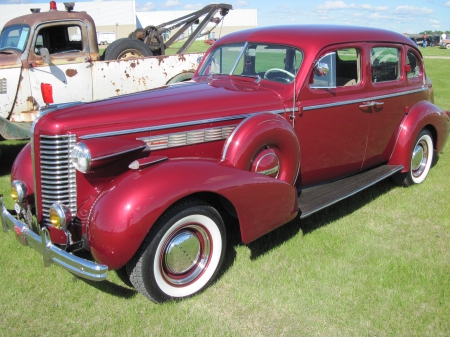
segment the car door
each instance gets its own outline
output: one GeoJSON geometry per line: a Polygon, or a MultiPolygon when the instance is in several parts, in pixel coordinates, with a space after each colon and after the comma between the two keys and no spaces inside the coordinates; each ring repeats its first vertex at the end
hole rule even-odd
{"type": "Polygon", "coordinates": [[[360,45],[344,45],[320,52],[321,57],[316,58],[315,67],[311,70],[306,83],[299,93],[300,115],[296,123],[296,131],[299,138],[301,153],[300,173],[297,185],[306,186],[328,181],[359,172],[364,158],[370,114],[359,106],[369,99],[369,93],[366,87],[365,60],[363,49],[360,45]]]}
{"type": "Polygon", "coordinates": [[[28,70],[30,83],[32,94],[32,98],[41,106],[44,104],[41,92],[41,83],[52,84],[54,103],[60,103],[78,101],[92,101],[92,78],[91,63],[89,62],[88,39],[87,31],[85,26],[82,21],[75,20],[62,23],[49,23],[43,24],[38,27],[29,53],[28,62],[29,67],[28,70]],[[50,62],[44,62],[41,48],[46,48],[50,55],[50,62]]]}
{"type": "Polygon", "coordinates": [[[400,125],[406,111],[406,74],[404,64],[401,60],[405,58],[403,54],[403,49],[402,45],[385,43],[368,45],[366,51],[370,56],[368,67],[371,75],[368,79],[368,86],[370,89],[370,99],[366,105],[367,112],[370,113],[370,123],[368,135],[367,149],[363,165],[363,169],[369,168],[387,162],[393,150],[400,125]]]}

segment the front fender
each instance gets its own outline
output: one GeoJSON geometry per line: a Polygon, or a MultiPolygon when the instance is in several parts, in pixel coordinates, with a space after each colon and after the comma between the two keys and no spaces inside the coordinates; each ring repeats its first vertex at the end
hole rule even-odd
{"type": "Polygon", "coordinates": [[[244,243],[252,241],[295,217],[298,211],[296,190],[291,185],[280,180],[238,169],[216,161],[186,159],[166,161],[142,170],[129,171],[111,182],[100,194],[91,209],[87,229],[87,236],[92,255],[99,263],[108,265],[110,269],[120,268],[130,260],[153,225],[166,210],[180,199],[199,192],[210,192],[223,196],[233,204],[237,212],[241,228],[242,239],[244,243]]]}
{"type": "Polygon", "coordinates": [[[409,171],[411,155],[414,144],[421,130],[427,128],[432,132],[436,152],[439,153],[443,150],[449,135],[450,127],[450,119],[448,115],[438,107],[430,102],[426,101],[415,106],[404,119],[399,129],[399,133],[395,147],[391,157],[388,163],[390,165],[404,165],[403,173],[409,171]]]}

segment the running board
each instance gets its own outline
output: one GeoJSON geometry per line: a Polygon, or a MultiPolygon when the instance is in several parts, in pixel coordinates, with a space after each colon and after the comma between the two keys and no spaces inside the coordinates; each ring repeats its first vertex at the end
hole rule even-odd
{"type": "Polygon", "coordinates": [[[301,213],[300,218],[304,218],[324,208],[353,195],[363,190],[388,177],[403,169],[403,165],[384,165],[368,171],[336,181],[329,183],[312,187],[302,190],[298,196],[298,206],[301,213]]]}

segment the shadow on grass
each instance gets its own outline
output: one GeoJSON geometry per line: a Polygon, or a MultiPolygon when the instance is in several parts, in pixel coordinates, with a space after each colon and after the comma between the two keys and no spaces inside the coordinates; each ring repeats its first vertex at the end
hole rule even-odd
{"type": "Polygon", "coordinates": [[[370,202],[388,192],[397,186],[389,179],[386,179],[353,196],[343,200],[304,219],[299,220],[299,217],[267,234],[248,245],[251,252],[251,259],[257,259],[271,250],[289,240],[300,232],[301,230],[304,236],[316,230],[346,216],[363,207],[370,202]]]}
{"type": "Polygon", "coordinates": [[[10,174],[12,165],[15,159],[24,146],[29,142],[27,141],[6,141],[2,140],[0,143],[0,176],[2,176],[10,174]]]}
{"type": "Polygon", "coordinates": [[[128,287],[116,284],[108,280],[102,281],[101,282],[93,281],[81,278],[78,278],[89,285],[101,291],[115,296],[121,298],[125,298],[127,299],[135,297],[139,293],[134,289],[128,287]]]}

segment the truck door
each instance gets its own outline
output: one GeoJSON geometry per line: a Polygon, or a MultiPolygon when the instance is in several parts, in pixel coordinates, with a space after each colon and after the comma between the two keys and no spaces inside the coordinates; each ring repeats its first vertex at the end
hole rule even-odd
{"type": "Polygon", "coordinates": [[[87,30],[82,21],[74,20],[54,23],[45,23],[37,27],[36,33],[31,46],[28,59],[28,71],[32,95],[32,99],[40,106],[44,105],[41,90],[41,83],[47,83],[52,85],[54,103],[62,103],[76,101],[92,101],[92,75],[91,64],[89,61],[89,47],[87,30]],[[46,48],[50,55],[50,62],[45,62],[42,57],[45,52],[42,48],[46,48]]]}

